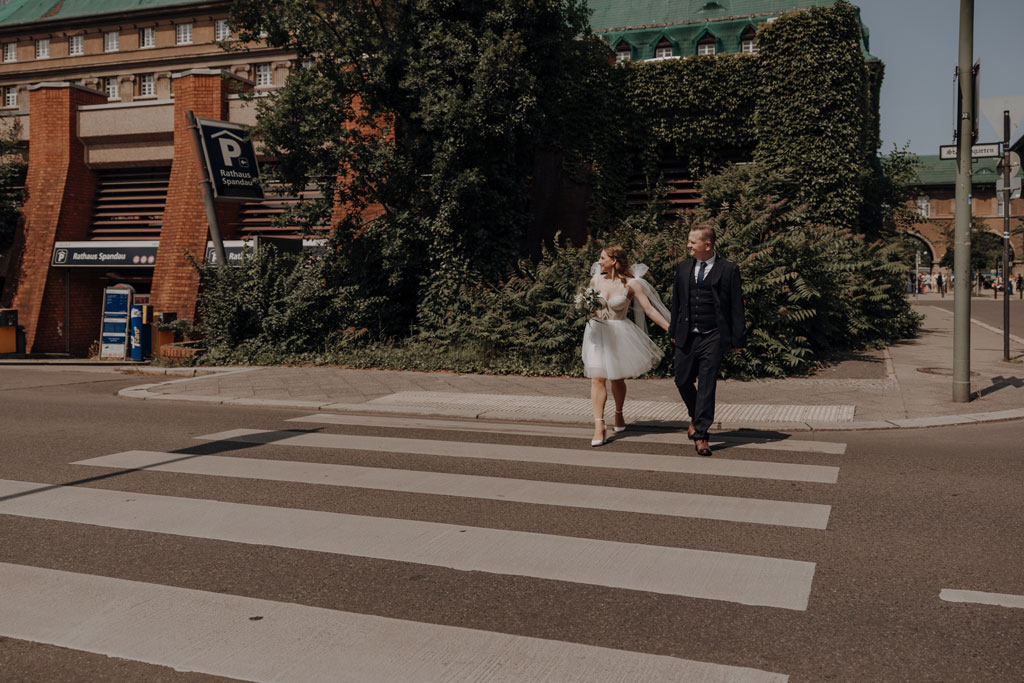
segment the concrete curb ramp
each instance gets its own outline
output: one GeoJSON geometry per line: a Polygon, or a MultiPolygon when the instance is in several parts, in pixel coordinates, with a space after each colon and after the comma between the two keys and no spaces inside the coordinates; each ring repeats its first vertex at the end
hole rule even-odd
{"type": "MultiPolygon", "coordinates": [[[[152,389],[205,378],[195,376],[163,382],[144,384],[118,391],[120,397],[148,400],[192,402],[225,405],[256,406],[311,410],[353,414],[374,414],[537,422],[563,424],[591,423],[589,398],[415,391],[397,392],[362,403],[353,403],[173,393],[158,393],[152,389]]],[[[944,415],[902,419],[854,421],[855,406],[846,404],[822,405],[719,404],[717,411],[719,418],[712,428],[719,430],[854,431],[933,427],[1024,419],[1024,408],[954,415],[944,415]]],[[[626,420],[633,424],[657,428],[684,429],[688,422],[683,406],[678,402],[636,400],[627,403],[626,420]]],[[[248,372],[257,368],[229,369],[218,374],[248,372]]]]}

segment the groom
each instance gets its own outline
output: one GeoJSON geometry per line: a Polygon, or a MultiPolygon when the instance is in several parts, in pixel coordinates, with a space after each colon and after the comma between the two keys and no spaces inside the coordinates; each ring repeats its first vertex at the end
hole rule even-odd
{"type": "Polygon", "coordinates": [[[746,332],[739,266],[717,256],[714,249],[715,231],[711,225],[696,224],[689,233],[687,247],[691,257],[680,263],[677,269],[673,291],[669,334],[675,345],[675,382],[690,415],[689,438],[694,441],[697,453],[702,456],[712,455],[708,440],[708,431],[714,420],[716,382],[723,354],[730,349],[735,353],[745,345],[746,332]]]}

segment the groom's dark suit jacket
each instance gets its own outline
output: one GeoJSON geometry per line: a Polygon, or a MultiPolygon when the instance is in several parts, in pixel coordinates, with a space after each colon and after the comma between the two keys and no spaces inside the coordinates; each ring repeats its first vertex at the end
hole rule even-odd
{"type": "MultiPolygon", "coordinates": [[[[741,348],[745,347],[746,333],[740,275],[738,266],[718,256],[713,267],[707,276],[711,284],[721,345],[724,351],[733,348],[741,348]]],[[[677,347],[683,347],[691,333],[693,326],[690,320],[689,301],[690,286],[695,284],[694,268],[697,261],[693,258],[689,258],[678,265],[673,290],[669,336],[673,339],[677,347]]]]}

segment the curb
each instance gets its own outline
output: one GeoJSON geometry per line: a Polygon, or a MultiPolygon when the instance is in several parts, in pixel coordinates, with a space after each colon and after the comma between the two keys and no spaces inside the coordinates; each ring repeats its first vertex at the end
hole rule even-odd
{"type": "MultiPolygon", "coordinates": [[[[177,394],[159,394],[148,391],[154,387],[189,381],[195,377],[140,385],[120,390],[117,396],[141,400],[174,401],[219,405],[299,409],[350,414],[403,416],[410,417],[456,417],[481,420],[573,425],[590,423],[589,417],[577,419],[562,415],[528,414],[489,410],[482,411],[459,408],[406,406],[322,401],[311,401],[177,394]]],[[[1024,408],[1008,410],[916,418],[870,421],[836,422],[801,422],[739,423],[717,422],[712,426],[715,430],[768,432],[781,430],[814,432],[821,431],[863,431],[923,428],[1006,421],[1024,419],[1024,408]]],[[[686,429],[688,422],[665,421],[656,423],[639,422],[645,426],[676,430],[686,429]]],[[[249,371],[257,368],[223,369],[213,374],[230,374],[249,371]]]]}

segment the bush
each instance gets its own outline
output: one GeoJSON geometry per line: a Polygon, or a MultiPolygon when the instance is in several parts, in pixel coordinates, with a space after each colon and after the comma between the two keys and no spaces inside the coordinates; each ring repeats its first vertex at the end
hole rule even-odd
{"type": "MultiPolygon", "coordinates": [[[[338,269],[331,252],[320,258],[285,256],[267,252],[245,260],[242,266],[220,270],[203,269],[202,327],[211,350],[205,362],[315,362],[367,367],[580,376],[579,349],[588,313],[577,309],[574,297],[587,284],[589,269],[603,245],[592,240],[581,246],[565,245],[544,250],[538,262],[523,261],[502,283],[464,286],[457,293],[444,325],[418,329],[398,342],[366,332],[365,323],[386,304],[384,298],[360,300],[357,288],[325,285],[338,269]]],[[[749,331],[747,348],[740,354],[727,356],[722,368],[728,377],[781,377],[810,370],[820,358],[837,350],[880,347],[914,334],[919,322],[905,298],[897,244],[870,242],[850,231],[809,221],[807,210],[766,194],[777,178],[755,164],[729,169],[704,183],[705,213],[668,226],[654,226],[650,215],[623,223],[607,242],[621,244],[636,262],[645,262],[650,268],[647,278],[668,304],[677,263],[686,256],[686,237],[693,221],[710,220],[718,229],[717,252],[740,265],[749,331]]],[[[652,326],[651,335],[671,359],[669,338],[652,326]]],[[[672,371],[668,359],[653,374],[666,377],[672,371]]]]}

